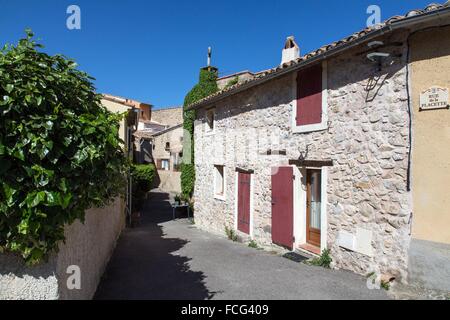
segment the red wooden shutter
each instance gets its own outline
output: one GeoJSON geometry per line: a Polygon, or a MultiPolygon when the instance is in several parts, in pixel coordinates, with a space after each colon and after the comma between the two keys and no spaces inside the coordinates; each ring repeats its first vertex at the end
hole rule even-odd
{"type": "Polygon", "coordinates": [[[238,230],[247,234],[250,234],[250,186],[251,174],[247,173],[243,173],[239,172],[238,175],[238,230]]]}
{"type": "Polygon", "coordinates": [[[277,168],[272,168],[272,239],[273,243],[292,249],[294,241],[293,234],[293,223],[294,219],[293,214],[293,167],[279,167],[277,168]]]}
{"type": "Polygon", "coordinates": [[[322,68],[321,63],[299,72],[297,78],[297,107],[296,122],[298,126],[321,123],[322,119],[322,68]]]}

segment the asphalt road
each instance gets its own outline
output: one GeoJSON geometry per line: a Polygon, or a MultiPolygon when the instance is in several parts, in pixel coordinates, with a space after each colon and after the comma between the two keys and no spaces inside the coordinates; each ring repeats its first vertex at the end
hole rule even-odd
{"type": "Polygon", "coordinates": [[[235,299],[240,300],[263,299],[280,299],[285,300],[306,299],[389,299],[384,290],[368,290],[364,278],[350,272],[330,270],[298,263],[274,254],[250,248],[244,244],[234,243],[225,238],[199,230],[186,219],[173,220],[168,194],[153,192],[146,204],[141,223],[137,228],[126,229],[119,240],[118,244],[96,293],[95,299],[173,299],[177,300],[192,299],[235,299]]]}

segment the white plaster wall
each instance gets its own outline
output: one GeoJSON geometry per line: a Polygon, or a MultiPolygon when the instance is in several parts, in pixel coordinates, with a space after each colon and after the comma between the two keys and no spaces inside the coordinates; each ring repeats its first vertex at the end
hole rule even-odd
{"type": "Polygon", "coordinates": [[[125,225],[124,205],[122,200],[118,198],[108,206],[104,208],[91,209],[87,211],[84,224],[78,221],[67,227],[65,231],[66,242],[61,244],[59,252],[51,255],[48,262],[27,268],[20,257],[10,254],[0,254],[0,299],[31,299],[35,300],[74,299],[91,299],[95,293],[98,284],[115,246],[117,240],[125,225]],[[78,265],[81,270],[81,290],[68,290],[66,284],[68,275],[66,272],[69,265],[78,265]]]}

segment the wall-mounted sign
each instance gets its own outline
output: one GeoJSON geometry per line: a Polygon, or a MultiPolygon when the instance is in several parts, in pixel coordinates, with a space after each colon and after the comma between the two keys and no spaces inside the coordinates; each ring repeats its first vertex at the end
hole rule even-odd
{"type": "Polygon", "coordinates": [[[435,86],[422,92],[420,96],[420,110],[425,110],[438,109],[449,108],[449,99],[448,101],[449,94],[448,89],[435,86]]]}

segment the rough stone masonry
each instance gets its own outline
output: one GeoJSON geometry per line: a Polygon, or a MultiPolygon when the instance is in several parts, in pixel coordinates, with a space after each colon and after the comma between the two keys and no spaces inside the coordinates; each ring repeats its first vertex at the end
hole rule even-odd
{"type": "Polygon", "coordinates": [[[271,238],[271,168],[288,164],[289,159],[296,159],[308,148],[308,157],[312,159],[333,159],[334,165],[328,169],[327,188],[327,246],[330,250],[335,266],[363,274],[373,271],[405,279],[407,270],[407,253],[409,242],[411,203],[411,194],[406,189],[409,141],[408,136],[408,111],[406,83],[406,33],[397,33],[389,42],[400,42],[401,46],[389,46],[384,49],[392,55],[379,70],[377,65],[370,63],[362,52],[366,47],[358,47],[327,61],[327,98],[328,129],[310,133],[293,133],[291,120],[296,96],[295,74],[288,74],[219,101],[215,105],[214,132],[208,132],[204,109],[198,110],[195,128],[195,162],[196,166],[195,205],[196,223],[199,227],[224,235],[224,226],[232,227],[235,223],[236,189],[235,168],[253,169],[252,206],[253,210],[252,237],[262,246],[274,248],[271,238]],[[359,228],[370,231],[372,236],[370,254],[345,249],[338,245],[338,233],[344,230],[354,235],[359,228]],[[214,165],[223,165],[225,178],[225,199],[215,199],[213,194],[214,176],[214,165]],[[264,152],[269,149],[276,150],[286,150],[286,154],[268,155],[264,152]]]}

